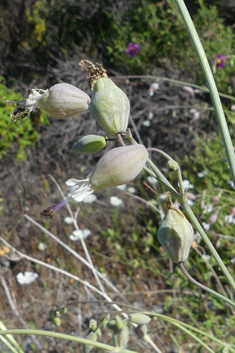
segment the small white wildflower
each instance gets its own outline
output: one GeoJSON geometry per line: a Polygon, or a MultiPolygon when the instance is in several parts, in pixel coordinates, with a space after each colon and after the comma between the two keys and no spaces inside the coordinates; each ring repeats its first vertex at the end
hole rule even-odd
{"type": "Polygon", "coordinates": [[[230,214],[231,215],[226,215],[224,218],[225,221],[230,224],[233,224],[234,220],[234,216],[230,214]]]}
{"type": "Polygon", "coordinates": [[[200,112],[193,108],[189,110],[189,113],[192,114],[192,117],[194,121],[199,119],[200,115],[200,112]]]}
{"type": "Polygon", "coordinates": [[[123,201],[119,198],[115,196],[111,196],[113,197],[110,197],[110,204],[113,206],[119,207],[120,206],[123,204],[123,201]]]}
{"type": "Polygon", "coordinates": [[[231,259],[231,263],[234,264],[235,264],[235,257],[231,259]]]}
{"type": "Polygon", "coordinates": [[[232,180],[228,180],[230,181],[227,181],[228,185],[232,187],[233,189],[234,187],[234,182],[232,180]]]}
{"type": "Polygon", "coordinates": [[[128,185],[124,184],[116,187],[118,188],[118,189],[122,191],[125,191],[127,186],[128,185]]]}
{"type": "Polygon", "coordinates": [[[202,222],[202,226],[205,231],[209,231],[210,229],[210,224],[206,223],[207,222],[202,222]]]}
{"type": "Polygon", "coordinates": [[[127,191],[132,194],[136,193],[136,189],[133,187],[129,187],[128,186],[127,191]]]}
{"type": "Polygon", "coordinates": [[[159,195],[159,199],[161,200],[165,200],[169,198],[169,194],[161,194],[163,195],[159,195]]]}
{"type": "Polygon", "coordinates": [[[204,260],[209,261],[211,257],[210,255],[204,255],[203,253],[202,257],[204,260]]]}
{"type": "Polygon", "coordinates": [[[30,284],[36,280],[39,276],[37,273],[29,272],[31,271],[27,271],[24,273],[21,272],[16,275],[17,282],[21,285],[25,285],[30,284]]]}
{"type": "Polygon", "coordinates": [[[92,203],[97,200],[97,196],[94,194],[92,194],[88,196],[82,201],[85,203],[92,203]]]}
{"type": "Polygon", "coordinates": [[[149,96],[153,97],[151,96],[153,96],[155,91],[159,90],[160,85],[158,84],[160,83],[155,82],[151,84],[148,92],[149,96]]]}
{"type": "Polygon", "coordinates": [[[203,171],[197,173],[197,176],[201,178],[205,177],[208,173],[208,171],[207,170],[203,170],[203,171]]]}
{"type": "Polygon", "coordinates": [[[90,234],[91,236],[91,231],[88,229],[83,229],[85,230],[78,229],[80,230],[75,230],[74,229],[73,234],[69,235],[70,240],[73,241],[78,241],[82,239],[85,240],[90,234]]]}
{"type": "Polygon", "coordinates": [[[148,120],[152,120],[154,116],[153,112],[149,112],[148,115],[148,120]]]}
{"type": "Polygon", "coordinates": [[[188,92],[188,93],[190,97],[194,97],[195,95],[194,89],[192,87],[188,86],[183,86],[183,89],[188,92]]]}
{"type": "Polygon", "coordinates": [[[152,184],[157,184],[158,182],[159,181],[155,178],[151,176],[148,176],[147,179],[148,182],[152,184]]]}
{"type": "Polygon", "coordinates": [[[230,109],[232,110],[230,111],[235,111],[235,105],[232,105],[230,109]]]}
{"type": "Polygon", "coordinates": [[[193,184],[191,184],[189,180],[185,179],[184,181],[183,179],[182,185],[183,183],[183,187],[184,191],[186,189],[193,189],[194,188],[193,184]]]}
{"type": "Polygon", "coordinates": [[[41,242],[38,244],[38,249],[39,251],[43,251],[46,250],[47,246],[47,245],[41,242]]]}
{"type": "Polygon", "coordinates": [[[150,126],[150,122],[151,121],[147,120],[143,122],[143,126],[148,127],[150,126]]]}
{"type": "Polygon", "coordinates": [[[70,225],[71,224],[75,223],[74,222],[73,218],[71,217],[65,217],[64,220],[65,223],[70,225]]]}
{"type": "Polygon", "coordinates": [[[204,207],[204,209],[207,213],[211,213],[213,209],[213,207],[210,203],[209,205],[204,205],[203,209],[204,207]]]}
{"type": "Polygon", "coordinates": [[[192,200],[188,199],[187,202],[190,207],[191,207],[195,204],[194,203],[192,200]]]}

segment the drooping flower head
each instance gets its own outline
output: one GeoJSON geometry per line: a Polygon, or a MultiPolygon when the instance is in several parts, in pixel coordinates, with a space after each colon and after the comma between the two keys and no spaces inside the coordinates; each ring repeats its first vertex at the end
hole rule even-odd
{"type": "Polygon", "coordinates": [[[137,144],[133,145],[115,148],[106,153],[98,162],[94,170],[85,180],[69,179],[66,183],[70,188],[71,197],[61,203],[57,206],[53,205],[42,211],[42,215],[48,216],[52,217],[56,211],[72,199],[76,202],[81,202],[92,193],[105,188],[117,186],[129,183],[131,181],[140,173],[148,159],[148,150],[142,145],[137,144]]]}
{"type": "Polygon", "coordinates": [[[225,67],[225,63],[227,59],[226,55],[218,54],[217,53],[215,60],[214,58],[211,62],[216,65],[216,68],[220,68],[219,67],[223,68],[225,67]]]}
{"type": "Polygon", "coordinates": [[[194,238],[194,234],[193,229],[191,225],[181,211],[177,209],[171,204],[170,207],[158,230],[157,235],[158,239],[172,261],[176,263],[183,262],[188,258],[189,252],[194,238]]]}
{"type": "Polygon", "coordinates": [[[35,89],[28,91],[28,97],[26,100],[16,101],[6,101],[9,105],[17,103],[17,108],[13,111],[10,117],[13,122],[19,119],[23,119],[24,117],[29,116],[32,118],[33,114],[34,113],[41,109],[56,118],[68,118],[81,113],[85,111],[89,108],[90,101],[90,97],[86,93],[74,86],[66,83],[60,83],[51,87],[49,90],[35,89]]]}
{"type": "Polygon", "coordinates": [[[132,58],[136,57],[138,53],[140,48],[139,44],[130,42],[128,45],[127,50],[126,48],[126,53],[132,57],[132,58]]]}

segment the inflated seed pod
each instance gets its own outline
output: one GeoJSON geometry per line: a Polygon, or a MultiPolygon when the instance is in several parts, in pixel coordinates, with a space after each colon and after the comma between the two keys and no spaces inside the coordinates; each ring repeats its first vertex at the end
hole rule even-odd
{"type": "Polygon", "coordinates": [[[124,92],[120,88],[115,85],[113,81],[108,78],[101,78],[96,81],[93,88],[90,109],[92,117],[96,120],[100,128],[109,135],[112,136],[116,135],[116,134],[125,132],[127,128],[130,112],[130,103],[128,98],[124,92]]]}
{"type": "Polygon", "coordinates": [[[161,224],[158,230],[157,235],[158,239],[165,250],[168,254],[171,260],[175,263],[184,262],[188,257],[191,245],[193,241],[194,236],[194,232],[192,227],[182,212],[172,207],[172,208],[167,211],[166,215],[161,224]]]}
{"type": "Polygon", "coordinates": [[[86,93],[74,86],[70,84],[64,83],[60,83],[53,86],[42,95],[38,101],[38,107],[51,115],[56,118],[68,118],[81,113],[88,110],[90,102],[90,97],[86,93]]]}

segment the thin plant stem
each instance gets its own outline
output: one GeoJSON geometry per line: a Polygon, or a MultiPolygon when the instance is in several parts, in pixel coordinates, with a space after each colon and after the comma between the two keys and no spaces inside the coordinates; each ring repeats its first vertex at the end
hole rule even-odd
{"type": "MultiPolygon", "coordinates": [[[[91,258],[85,242],[82,238],[81,236],[80,239],[83,249],[87,258],[87,259],[91,266],[91,269],[101,291],[105,293],[105,290],[98,276],[91,258]]],[[[67,208],[72,219],[73,219],[74,225],[77,231],[79,230],[79,228],[77,222],[77,216],[76,218],[73,214],[70,206],[68,202],[67,204],[67,208]]],[[[53,181],[57,187],[63,198],[66,199],[64,194],[60,186],[52,175],[49,174],[49,176],[53,181]]],[[[78,211],[79,212],[80,208],[78,211]]]]}
{"type": "Polygon", "coordinates": [[[235,303],[231,300],[217,292],[206,286],[205,286],[198,282],[192,277],[190,275],[185,268],[182,262],[178,263],[179,267],[183,273],[188,279],[191,282],[200,288],[221,299],[225,302],[226,302],[232,306],[235,307],[235,303]]]}
{"type": "MultiPolygon", "coordinates": [[[[146,75],[126,75],[124,76],[117,76],[118,80],[123,79],[142,79],[149,79],[152,81],[154,80],[158,82],[163,81],[169,82],[173,83],[177,85],[193,87],[194,88],[204,92],[210,93],[210,90],[206,87],[198,85],[193,83],[177,80],[165,77],[156,76],[146,75]]],[[[235,97],[219,92],[218,91],[219,96],[230,100],[235,101],[235,97]]],[[[115,80],[115,77],[112,77],[112,80],[115,80]]]]}
{"type": "Polygon", "coordinates": [[[16,329],[12,329],[10,330],[0,331],[0,335],[15,334],[23,334],[38,335],[42,336],[53,337],[70,341],[77,342],[83,344],[91,345],[95,347],[114,352],[131,353],[138,353],[138,352],[122,348],[120,352],[120,347],[116,347],[99,342],[92,341],[84,338],[74,336],[56,332],[40,330],[36,330],[16,329]]]}
{"type": "Polygon", "coordinates": [[[215,111],[216,116],[222,138],[224,145],[232,176],[233,181],[235,185],[235,158],[233,146],[229,132],[224,113],[214,78],[207,58],[199,37],[196,30],[192,20],[183,0],[175,0],[186,27],[190,36],[197,54],[204,76],[206,80],[207,84],[215,111]]]}

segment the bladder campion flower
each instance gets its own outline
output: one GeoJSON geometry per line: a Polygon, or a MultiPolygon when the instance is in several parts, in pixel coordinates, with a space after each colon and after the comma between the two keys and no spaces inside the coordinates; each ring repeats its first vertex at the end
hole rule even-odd
{"type": "Polygon", "coordinates": [[[23,119],[25,117],[29,115],[31,119],[34,113],[41,109],[56,118],[68,118],[81,113],[85,111],[89,108],[90,102],[90,97],[86,93],[74,86],[66,83],[60,83],[53,86],[48,90],[37,89],[33,89],[28,92],[28,97],[26,100],[16,101],[6,101],[10,105],[16,103],[17,107],[12,113],[10,117],[13,122],[19,119],[23,119]]]}
{"type": "Polygon", "coordinates": [[[105,188],[116,186],[128,183],[131,181],[140,173],[148,159],[148,150],[142,145],[136,144],[133,145],[115,148],[106,153],[98,162],[94,170],[85,180],[69,179],[66,183],[70,188],[71,197],[64,201],[58,205],[53,205],[42,211],[41,215],[52,217],[57,210],[73,199],[76,202],[80,202],[92,193],[105,188]]]}
{"type": "Polygon", "coordinates": [[[132,57],[132,58],[136,57],[138,53],[140,48],[139,44],[130,42],[128,45],[127,50],[126,48],[126,53],[132,57]]]}

